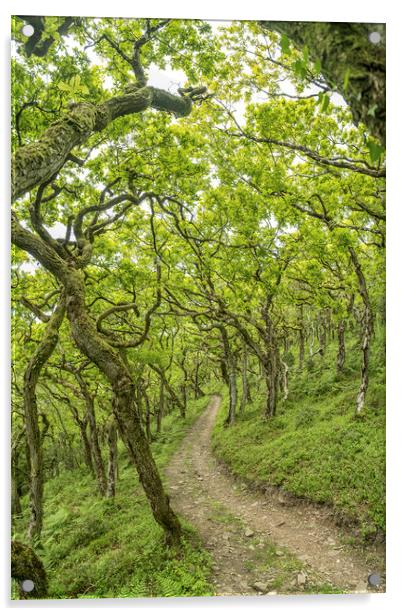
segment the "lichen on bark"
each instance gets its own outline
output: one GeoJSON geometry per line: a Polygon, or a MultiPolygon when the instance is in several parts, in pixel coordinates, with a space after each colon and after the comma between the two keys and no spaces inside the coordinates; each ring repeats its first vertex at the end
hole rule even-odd
{"type": "Polygon", "coordinates": [[[19,595],[21,599],[37,599],[46,597],[48,592],[48,585],[46,572],[42,563],[32,548],[17,541],[12,541],[11,546],[11,577],[18,582],[20,586],[19,595]],[[25,592],[22,585],[23,581],[32,581],[34,586],[31,592],[25,592]]]}
{"type": "Polygon", "coordinates": [[[108,124],[117,118],[136,113],[152,108],[182,117],[189,115],[192,108],[192,101],[190,97],[174,95],[166,91],[149,86],[145,86],[135,91],[113,97],[106,101],[97,105],[85,102],[73,105],[67,113],[49,126],[42,136],[35,142],[28,144],[17,149],[12,160],[11,170],[12,174],[12,201],[38,185],[50,180],[63,166],[73,148],[84,144],[91,134],[104,130],[108,124]]]}

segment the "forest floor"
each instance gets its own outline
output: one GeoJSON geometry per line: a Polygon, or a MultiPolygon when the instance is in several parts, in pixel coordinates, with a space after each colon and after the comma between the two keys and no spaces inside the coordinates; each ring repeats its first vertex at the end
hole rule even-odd
{"type": "Polygon", "coordinates": [[[184,439],[180,448],[173,457],[166,471],[173,507],[197,529],[214,562],[212,579],[216,595],[241,595],[307,593],[358,593],[384,591],[384,587],[368,587],[367,578],[373,572],[383,574],[383,555],[373,547],[361,549],[348,545],[348,537],[335,524],[328,509],[297,499],[285,498],[278,490],[256,491],[231,475],[214,457],[211,450],[211,434],[220,403],[220,396],[213,395],[206,410],[194,424],[184,439]]]}

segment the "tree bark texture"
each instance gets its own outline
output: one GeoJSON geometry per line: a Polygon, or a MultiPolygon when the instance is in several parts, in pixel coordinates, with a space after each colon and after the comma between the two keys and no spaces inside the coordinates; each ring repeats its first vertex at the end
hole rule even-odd
{"type": "Polygon", "coordinates": [[[248,362],[247,347],[245,343],[243,343],[243,346],[241,362],[242,389],[242,395],[239,412],[243,415],[248,401],[250,401],[250,396],[248,380],[247,376],[248,362]]]}
{"type": "Polygon", "coordinates": [[[237,391],[236,368],[236,361],[230,345],[228,334],[224,326],[220,324],[219,328],[222,340],[224,352],[224,363],[226,368],[229,390],[229,406],[228,415],[225,422],[228,426],[234,423],[236,416],[237,399],[238,395],[237,391]]]}
{"type": "Polygon", "coordinates": [[[356,415],[361,415],[363,411],[369,382],[369,368],[370,344],[373,331],[373,315],[365,277],[356,253],[352,247],[348,248],[358,281],[359,291],[364,306],[363,321],[363,330],[361,347],[362,353],[361,380],[356,402],[356,415]]]}
{"type": "Polygon", "coordinates": [[[304,317],[304,309],[302,304],[299,308],[299,317],[298,321],[299,333],[299,350],[298,363],[299,371],[303,369],[305,353],[305,340],[304,317]]]}
{"type": "Polygon", "coordinates": [[[46,572],[41,561],[32,549],[33,548],[16,541],[12,541],[11,546],[11,577],[20,584],[20,599],[34,599],[46,598],[48,591],[48,586],[46,572]],[[30,592],[23,592],[22,583],[27,580],[34,582],[34,589],[30,592]]]}
{"type": "Polygon", "coordinates": [[[172,113],[179,117],[190,115],[192,107],[192,100],[188,97],[181,97],[148,85],[133,92],[114,97],[102,103],[95,105],[91,103],[84,102],[73,105],[67,113],[51,125],[37,141],[18,148],[12,160],[12,201],[38,185],[47,182],[62,168],[73,148],[83,145],[92,134],[103,130],[117,118],[141,112],[150,108],[172,113]]]}
{"type": "Polygon", "coordinates": [[[94,398],[89,389],[87,384],[81,375],[77,372],[75,376],[79,385],[81,393],[84,399],[86,408],[86,416],[89,426],[91,455],[94,466],[95,474],[97,479],[98,489],[101,496],[105,496],[107,491],[107,485],[105,468],[100,447],[95,412],[95,405],[94,398]]]}
{"type": "Polygon", "coordinates": [[[338,325],[338,342],[337,365],[337,372],[339,373],[343,372],[345,361],[345,322],[342,318],[338,325]]]}
{"type": "Polygon", "coordinates": [[[109,453],[108,466],[107,489],[107,497],[112,498],[115,496],[116,492],[117,466],[117,430],[116,423],[114,417],[109,421],[107,433],[107,437],[109,453]]]}
{"type": "Polygon", "coordinates": [[[138,409],[134,403],[134,382],[119,352],[109,344],[107,338],[98,332],[94,321],[88,312],[85,302],[85,287],[83,271],[73,269],[48,245],[40,238],[25,229],[13,217],[12,224],[12,239],[15,244],[28,252],[35,258],[62,283],[65,289],[67,314],[69,320],[74,341],[81,352],[96,365],[110,383],[114,395],[113,408],[117,424],[132,461],[135,465],[142,485],[149,501],[155,519],[165,531],[166,539],[169,544],[179,544],[182,528],[177,517],[171,508],[145,434],[142,427],[138,409]]]}
{"type": "Polygon", "coordinates": [[[30,497],[30,518],[28,530],[28,537],[30,541],[40,538],[43,521],[43,489],[44,477],[42,443],[38,413],[36,389],[40,374],[43,367],[51,356],[57,344],[60,326],[65,315],[65,299],[63,294],[50,319],[47,323],[41,339],[30,360],[24,374],[24,415],[26,439],[29,453],[29,464],[30,472],[29,487],[30,497]]]}
{"type": "Polygon", "coordinates": [[[158,407],[156,417],[156,432],[159,433],[161,432],[162,424],[162,420],[165,413],[165,400],[164,383],[163,379],[160,379],[159,394],[158,407]]]}

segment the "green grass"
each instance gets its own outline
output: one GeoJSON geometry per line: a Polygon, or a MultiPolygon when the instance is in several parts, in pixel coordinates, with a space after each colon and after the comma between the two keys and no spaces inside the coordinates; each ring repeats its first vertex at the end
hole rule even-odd
{"type": "MultiPolygon", "coordinates": [[[[96,495],[95,482],[81,469],[71,472],[65,472],[45,484],[45,511],[42,547],[37,549],[38,555],[42,558],[48,574],[50,589],[49,598],[145,597],[154,596],[196,596],[213,594],[213,589],[209,581],[211,566],[210,556],[202,547],[194,530],[184,523],[185,537],[181,558],[176,558],[164,545],[162,531],[154,521],[136,474],[124,450],[119,453],[120,465],[116,499],[101,499],[96,495]]],[[[189,427],[208,403],[209,397],[191,403],[187,418],[183,420],[175,414],[164,418],[162,432],[151,446],[159,468],[164,469],[189,427]]],[[[28,518],[26,496],[23,501],[24,515],[15,522],[14,537],[24,542],[28,518]]]]}
{"type": "Polygon", "coordinates": [[[294,367],[290,381],[288,401],[279,404],[277,416],[268,422],[262,419],[265,392],[262,384],[258,393],[258,383],[253,390],[253,401],[233,426],[225,429],[223,422],[227,412],[228,399],[225,393],[213,435],[213,447],[218,457],[224,460],[239,477],[279,486],[295,495],[331,505],[343,520],[357,526],[362,539],[372,539],[378,531],[385,531],[385,399],[383,341],[379,335],[374,344],[371,360],[370,384],[364,416],[357,420],[354,415],[355,400],[359,385],[359,353],[355,346],[348,350],[348,359],[344,376],[338,377],[335,370],[335,345],[329,348],[324,359],[316,357],[312,366],[300,373],[294,367]]]}

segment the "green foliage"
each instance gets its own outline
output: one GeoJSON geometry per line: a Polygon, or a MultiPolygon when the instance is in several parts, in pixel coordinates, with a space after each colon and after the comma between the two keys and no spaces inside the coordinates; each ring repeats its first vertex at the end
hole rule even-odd
{"type": "MultiPolygon", "coordinates": [[[[262,395],[246,409],[246,415],[232,427],[223,428],[227,401],[222,406],[213,436],[214,450],[239,476],[283,487],[291,493],[317,502],[331,504],[341,518],[358,526],[362,538],[372,539],[376,532],[385,530],[385,402],[382,376],[377,374],[374,361],[370,377],[370,395],[367,400],[368,409],[365,418],[359,422],[354,415],[355,398],[359,384],[358,369],[350,369],[358,352],[350,351],[345,375],[339,380],[334,370],[334,347],[328,352],[327,365],[317,366],[314,371],[295,374],[290,383],[291,394],[288,401],[281,405],[278,416],[266,422],[261,419],[262,395]]],[[[383,352],[382,341],[380,336],[375,343],[374,354],[383,352]]]]}
{"type": "Polygon", "coordinates": [[[66,83],[62,81],[57,84],[58,89],[67,94],[71,100],[78,100],[84,95],[89,93],[89,89],[85,84],[81,83],[80,75],[75,75],[66,83]]]}
{"type": "Polygon", "coordinates": [[[378,162],[381,158],[381,157],[384,152],[384,147],[375,141],[371,139],[367,139],[367,146],[369,150],[370,158],[373,163],[378,162]]]}
{"type": "MultiPolygon", "coordinates": [[[[201,546],[195,532],[185,522],[185,536],[181,557],[177,558],[164,544],[162,531],[155,523],[144,495],[132,466],[123,464],[125,456],[120,453],[120,476],[117,486],[117,496],[113,499],[100,499],[95,493],[93,480],[79,470],[64,473],[46,483],[44,531],[42,537],[42,545],[38,552],[43,560],[49,579],[49,598],[72,598],[211,595],[213,591],[209,581],[211,564],[210,557],[201,546]]],[[[163,437],[153,444],[153,451],[158,464],[162,468],[166,465],[189,427],[209,401],[204,398],[191,403],[187,418],[183,420],[173,415],[168,416],[164,422],[163,437]]],[[[27,512],[24,498],[24,516],[16,521],[14,537],[24,539],[27,512]]]]}

